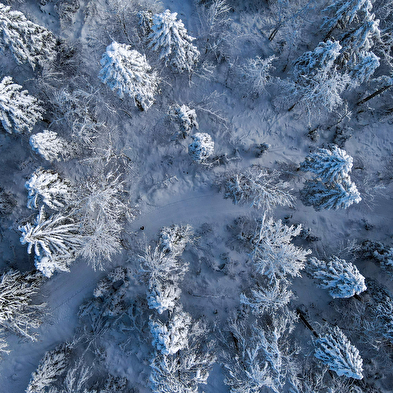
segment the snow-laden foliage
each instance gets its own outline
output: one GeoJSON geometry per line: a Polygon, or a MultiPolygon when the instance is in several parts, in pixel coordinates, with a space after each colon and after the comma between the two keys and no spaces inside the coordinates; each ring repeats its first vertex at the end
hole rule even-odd
{"type": "Polygon", "coordinates": [[[185,248],[190,241],[193,235],[193,231],[191,225],[178,226],[180,225],[173,225],[169,227],[162,227],[160,234],[160,243],[164,251],[170,253],[175,257],[179,256],[183,253],[185,248]]]}
{"type": "Polygon", "coordinates": [[[330,150],[321,148],[310,154],[306,157],[304,162],[302,162],[300,166],[301,170],[314,173],[322,182],[329,183],[334,183],[348,177],[353,165],[353,158],[347,154],[345,150],[341,149],[334,145],[330,150]]]}
{"type": "Polygon", "coordinates": [[[177,105],[172,108],[169,113],[169,116],[177,122],[179,126],[179,130],[174,137],[179,138],[185,139],[191,132],[194,128],[197,129],[199,128],[196,118],[197,118],[196,111],[183,104],[184,105],[177,105]]]}
{"type": "Polygon", "coordinates": [[[267,211],[271,211],[277,206],[288,206],[293,207],[295,199],[291,194],[289,184],[280,180],[280,173],[276,171],[271,171],[258,165],[254,165],[239,173],[232,173],[227,176],[224,182],[225,193],[224,198],[231,198],[235,204],[248,204],[253,207],[267,211]]]}
{"type": "Polygon", "coordinates": [[[141,262],[140,274],[146,276],[150,280],[158,279],[161,280],[170,280],[176,283],[182,280],[188,269],[188,263],[183,262],[174,255],[170,253],[165,252],[161,247],[157,246],[153,248],[148,246],[144,254],[140,256],[140,264],[141,262]]]}
{"type": "Polygon", "coordinates": [[[56,44],[56,39],[49,30],[30,21],[20,11],[12,11],[10,7],[0,3],[0,25],[1,29],[0,38],[0,48],[4,50],[4,48],[9,48],[17,62],[21,64],[28,62],[33,69],[38,64],[42,66],[55,59],[56,54],[55,50],[56,44]]]}
{"type": "Polygon", "coordinates": [[[99,78],[106,84],[122,98],[127,94],[133,99],[136,106],[142,110],[147,110],[154,104],[154,96],[157,92],[159,80],[156,72],[151,72],[151,67],[147,62],[146,57],[135,50],[132,50],[130,45],[114,42],[106,48],[106,52],[103,55],[101,61],[102,68],[99,74],[99,78]]]}
{"type": "Polygon", "coordinates": [[[29,142],[33,150],[40,155],[46,160],[51,162],[56,161],[60,161],[72,155],[72,153],[67,142],[64,138],[59,137],[57,133],[49,130],[44,130],[43,132],[32,135],[29,142]]]}
{"type": "Polygon", "coordinates": [[[375,18],[374,13],[367,18],[357,29],[346,34],[341,41],[342,47],[342,55],[340,58],[340,63],[347,65],[349,70],[358,64],[358,59],[361,53],[370,51],[370,49],[374,46],[374,42],[380,41],[379,20],[374,20],[375,18]]]}
{"type": "Polygon", "coordinates": [[[239,66],[239,72],[243,82],[256,93],[261,94],[265,91],[265,87],[272,81],[272,71],[276,68],[271,64],[278,58],[274,55],[264,59],[258,56],[254,58],[247,59],[245,63],[239,66]]]}
{"type": "Polygon", "coordinates": [[[162,280],[158,279],[151,279],[148,284],[147,301],[150,309],[156,309],[159,314],[161,314],[167,310],[173,310],[178,303],[181,294],[181,290],[176,283],[170,280],[162,280]]]}
{"type": "Polygon", "coordinates": [[[327,30],[329,35],[337,27],[344,29],[354,21],[357,20],[362,19],[369,15],[372,9],[372,0],[336,0],[325,9],[323,11],[330,15],[324,18],[324,22],[322,28],[327,30]]]}
{"type": "Polygon", "coordinates": [[[151,318],[149,324],[151,333],[153,337],[152,345],[164,355],[172,355],[185,348],[188,346],[189,331],[191,327],[192,319],[190,315],[178,307],[171,314],[167,321],[163,322],[158,319],[151,318]]]}
{"type": "Polygon", "coordinates": [[[234,342],[234,346],[235,356],[228,354],[224,364],[226,371],[226,377],[224,381],[229,388],[231,393],[255,393],[265,391],[272,391],[276,393],[280,393],[284,391],[284,386],[291,384],[291,380],[296,378],[297,368],[291,356],[290,343],[287,336],[292,332],[294,315],[290,313],[284,313],[271,318],[267,317],[263,324],[255,322],[249,325],[240,321],[232,321],[230,328],[230,333],[234,342]]]}
{"type": "Polygon", "coordinates": [[[75,364],[74,366],[69,368],[65,377],[64,381],[62,385],[61,393],[96,393],[96,391],[88,389],[89,381],[92,375],[92,367],[83,365],[81,361],[75,364]]]}
{"type": "Polygon", "coordinates": [[[266,312],[273,312],[287,305],[290,301],[293,295],[292,291],[288,290],[287,284],[283,280],[279,281],[277,280],[272,284],[258,285],[256,289],[251,288],[249,297],[243,293],[240,296],[240,303],[249,306],[253,314],[258,315],[256,316],[262,315],[266,312]]]}
{"type": "Polygon", "coordinates": [[[318,281],[318,284],[321,288],[329,290],[329,294],[334,298],[348,298],[360,293],[364,292],[367,288],[365,284],[365,278],[361,275],[356,266],[342,259],[332,256],[328,262],[318,259],[314,257],[309,259],[309,263],[307,269],[313,278],[318,281]]]}
{"type": "Polygon", "coordinates": [[[27,252],[30,254],[33,248],[36,256],[36,265],[37,269],[42,271],[45,276],[50,277],[55,270],[67,270],[68,266],[75,260],[77,252],[83,243],[83,238],[80,232],[80,225],[76,223],[68,217],[60,214],[52,215],[47,220],[42,206],[34,223],[35,224],[27,223],[19,228],[22,234],[20,240],[22,244],[28,244],[27,252]]]}
{"type": "Polygon", "coordinates": [[[138,28],[139,26],[141,36],[145,38],[152,32],[151,28],[153,23],[153,14],[151,10],[142,10],[137,13],[138,21],[138,28]]]}
{"type": "Polygon", "coordinates": [[[25,393],[46,393],[48,388],[60,377],[64,374],[67,368],[69,360],[68,358],[69,354],[69,349],[67,344],[63,344],[53,350],[46,352],[44,356],[41,360],[36,370],[32,374],[31,379],[25,393]]]}
{"type": "Polygon", "coordinates": [[[95,270],[98,269],[102,270],[106,260],[110,260],[121,249],[120,236],[123,229],[124,222],[126,218],[132,218],[132,213],[124,197],[124,185],[119,175],[113,172],[108,172],[110,173],[98,175],[87,180],[84,185],[80,187],[78,198],[75,208],[75,215],[81,226],[81,232],[84,238],[83,244],[81,246],[80,253],[95,270]]]}
{"type": "Polygon", "coordinates": [[[9,270],[1,275],[0,280],[0,326],[30,340],[35,341],[37,340],[36,334],[31,331],[37,328],[42,324],[42,318],[46,304],[34,304],[33,300],[40,288],[43,278],[40,273],[23,273],[13,270],[9,270]]]}
{"type": "Polygon", "coordinates": [[[350,83],[352,78],[347,74],[340,74],[334,67],[328,72],[319,72],[314,75],[305,75],[297,82],[288,81],[284,82],[285,88],[285,92],[291,96],[296,100],[290,109],[297,105],[304,106],[307,111],[310,115],[316,111],[318,112],[322,107],[329,112],[333,111],[343,104],[342,94],[350,83]]]}
{"type": "Polygon", "coordinates": [[[300,276],[300,270],[304,269],[307,256],[312,252],[309,250],[304,250],[291,243],[292,238],[298,236],[301,231],[301,225],[288,227],[279,220],[275,222],[272,217],[267,219],[263,217],[251,242],[253,249],[251,255],[255,268],[257,272],[268,277],[272,283],[277,279],[282,279],[289,275],[293,277],[300,276]]]}
{"type": "Polygon", "coordinates": [[[308,206],[312,206],[317,210],[325,209],[328,210],[346,209],[354,203],[359,203],[362,199],[356,185],[348,178],[340,182],[329,185],[318,180],[314,180],[306,181],[304,188],[301,191],[302,202],[308,206]]]}
{"type": "Polygon", "coordinates": [[[370,80],[371,77],[379,66],[380,66],[379,57],[372,52],[360,52],[358,56],[356,64],[350,69],[350,76],[353,78],[351,83],[359,85],[370,80]]]}
{"type": "Polygon", "coordinates": [[[367,258],[375,259],[380,264],[382,268],[386,270],[390,273],[393,273],[393,248],[386,245],[380,242],[376,242],[367,240],[362,243],[360,250],[362,257],[367,258]]]}
{"type": "Polygon", "coordinates": [[[181,20],[177,20],[177,12],[171,13],[168,9],[164,12],[153,16],[153,22],[151,27],[152,31],[149,37],[150,41],[148,47],[159,52],[160,59],[164,59],[167,66],[168,62],[177,72],[191,72],[194,66],[197,62],[200,54],[196,46],[191,43],[195,38],[189,36],[181,20]]]}
{"type": "Polygon", "coordinates": [[[323,336],[315,341],[315,357],[319,359],[328,366],[330,370],[335,371],[340,376],[344,376],[357,379],[363,379],[363,361],[357,348],[352,345],[340,328],[336,326],[323,336]]]}
{"type": "Polygon", "coordinates": [[[192,136],[193,141],[188,147],[188,152],[191,157],[194,161],[202,163],[208,159],[214,152],[214,143],[210,135],[206,133],[197,133],[192,136]]]}
{"type": "Polygon", "coordinates": [[[306,77],[315,76],[315,75],[329,71],[333,68],[335,61],[340,54],[341,46],[338,41],[327,40],[326,42],[320,42],[314,50],[306,52],[297,59],[294,63],[292,72],[296,80],[306,77]]]}
{"type": "Polygon", "coordinates": [[[21,90],[22,86],[15,84],[10,76],[5,76],[0,83],[0,120],[5,130],[9,133],[20,133],[24,131],[31,131],[37,122],[42,119],[43,108],[39,104],[38,100],[32,96],[29,95],[27,90],[21,90]]]}
{"type": "Polygon", "coordinates": [[[57,173],[51,170],[46,170],[42,168],[38,168],[31,176],[29,180],[25,183],[25,187],[28,191],[28,198],[27,207],[31,209],[36,209],[40,207],[42,203],[54,210],[59,210],[65,207],[72,197],[73,190],[70,184],[67,180],[61,179],[57,173]]]}
{"type": "Polygon", "coordinates": [[[154,393],[196,393],[199,391],[198,386],[202,384],[207,384],[207,380],[211,369],[216,359],[211,346],[212,343],[207,342],[206,337],[207,329],[198,323],[194,323],[189,330],[188,341],[188,346],[179,350],[173,355],[166,354],[160,351],[156,351],[150,365],[151,369],[150,380],[150,387],[154,393]]]}

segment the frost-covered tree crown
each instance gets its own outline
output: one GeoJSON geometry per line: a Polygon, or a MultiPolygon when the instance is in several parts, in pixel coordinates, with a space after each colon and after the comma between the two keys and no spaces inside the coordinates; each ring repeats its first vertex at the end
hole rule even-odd
{"type": "Polygon", "coordinates": [[[330,370],[335,371],[340,376],[344,376],[359,379],[363,379],[363,361],[357,348],[352,345],[340,328],[336,326],[328,333],[315,341],[315,357],[319,359],[328,366],[330,370]]]}
{"type": "Polygon", "coordinates": [[[251,255],[256,269],[258,273],[268,276],[272,282],[277,278],[284,278],[288,275],[293,277],[300,276],[300,271],[304,268],[307,256],[311,251],[300,248],[291,243],[292,238],[298,236],[301,230],[301,225],[288,227],[279,220],[274,222],[272,218],[267,219],[264,217],[261,221],[253,239],[252,240],[253,250],[251,255]]]}
{"type": "Polygon", "coordinates": [[[146,57],[135,50],[132,50],[129,45],[114,42],[106,48],[106,52],[103,55],[101,61],[102,68],[99,74],[99,78],[122,98],[127,94],[133,99],[136,106],[143,110],[149,109],[154,102],[154,96],[157,91],[159,80],[156,72],[151,72],[151,67],[147,62],[146,57]]]}
{"type": "Polygon", "coordinates": [[[31,131],[36,123],[42,119],[43,108],[39,104],[38,100],[32,96],[28,95],[28,91],[26,90],[21,91],[22,86],[14,83],[11,77],[5,76],[0,83],[0,120],[5,130],[9,133],[20,133],[24,131],[31,131]]]}
{"type": "Polygon", "coordinates": [[[38,208],[41,202],[53,210],[58,210],[65,207],[66,202],[70,200],[73,191],[71,186],[68,181],[61,179],[56,172],[39,168],[32,175],[25,185],[28,191],[28,200],[27,207],[33,209],[38,208]]]}
{"type": "Polygon", "coordinates": [[[189,156],[190,155],[194,161],[203,163],[207,159],[214,153],[214,143],[210,135],[206,133],[197,133],[192,136],[193,141],[188,147],[189,156]]]}
{"type": "Polygon", "coordinates": [[[9,48],[18,63],[24,63],[28,62],[34,70],[37,64],[43,65],[53,60],[56,55],[55,48],[56,44],[56,40],[51,32],[45,28],[27,20],[23,13],[16,11],[12,11],[10,7],[0,3],[0,25],[1,29],[0,38],[0,49],[9,48]]]}
{"type": "Polygon", "coordinates": [[[267,211],[271,210],[277,206],[293,206],[295,198],[290,193],[290,187],[288,183],[284,182],[280,179],[280,173],[276,171],[271,171],[259,166],[255,165],[239,173],[229,174],[224,182],[225,193],[223,197],[232,199],[235,204],[248,204],[253,207],[267,211]]]}
{"type": "Polygon", "coordinates": [[[314,257],[310,258],[308,268],[313,278],[317,280],[320,287],[329,290],[329,294],[334,298],[348,298],[360,293],[364,292],[367,288],[365,284],[365,279],[358,270],[355,265],[333,256],[328,262],[322,261],[314,257]]]}
{"type": "Polygon", "coordinates": [[[335,183],[349,176],[349,172],[352,170],[353,162],[353,158],[347,154],[345,150],[341,149],[334,145],[330,150],[326,149],[319,149],[315,152],[308,155],[300,166],[301,170],[312,172],[322,181],[326,183],[335,183]]]}
{"type": "Polygon", "coordinates": [[[70,151],[67,143],[65,139],[59,137],[57,133],[49,130],[44,130],[43,132],[37,133],[31,136],[29,142],[31,146],[33,151],[37,152],[40,155],[45,159],[51,162],[55,161],[59,161],[63,159],[69,155],[70,151]]]}
{"type": "Polygon", "coordinates": [[[198,60],[200,54],[197,48],[191,43],[195,38],[189,36],[181,20],[177,20],[177,13],[171,13],[168,9],[164,12],[153,16],[153,22],[151,27],[152,31],[149,36],[149,48],[159,52],[160,59],[164,59],[166,64],[170,63],[173,68],[179,72],[188,71],[186,72],[191,72],[195,64],[198,60]]]}

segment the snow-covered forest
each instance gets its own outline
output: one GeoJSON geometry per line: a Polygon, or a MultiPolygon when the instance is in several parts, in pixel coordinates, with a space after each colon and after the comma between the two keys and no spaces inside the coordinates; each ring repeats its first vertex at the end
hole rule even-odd
{"type": "Polygon", "coordinates": [[[393,0],[4,0],[0,5],[0,150],[0,393],[385,393],[393,391],[393,25],[393,0]]]}

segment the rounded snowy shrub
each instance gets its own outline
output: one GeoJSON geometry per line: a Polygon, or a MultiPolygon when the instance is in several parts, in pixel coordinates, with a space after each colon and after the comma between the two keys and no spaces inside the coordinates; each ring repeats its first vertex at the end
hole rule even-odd
{"type": "Polygon", "coordinates": [[[210,135],[206,133],[197,133],[192,136],[193,142],[188,146],[188,151],[193,160],[199,162],[203,162],[213,154],[214,150],[214,143],[210,135]]]}

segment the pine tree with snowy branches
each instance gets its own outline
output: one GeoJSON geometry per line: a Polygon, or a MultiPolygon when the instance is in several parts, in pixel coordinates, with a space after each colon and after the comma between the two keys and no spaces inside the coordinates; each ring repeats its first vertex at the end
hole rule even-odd
{"type": "Polygon", "coordinates": [[[347,154],[346,150],[340,149],[335,145],[328,149],[317,149],[316,152],[309,154],[301,164],[300,169],[304,171],[308,171],[314,173],[323,183],[335,183],[343,179],[348,177],[353,165],[353,158],[347,154]]]}
{"type": "Polygon", "coordinates": [[[42,318],[46,304],[44,303],[38,304],[34,304],[33,299],[38,292],[43,281],[43,277],[40,273],[34,272],[20,273],[19,271],[9,270],[1,275],[0,280],[0,326],[30,340],[35,341],[37,340],[36,334],[31,331],[37,328],[42,324],[42,318]]]}
{"type": "Polygon", "coordinates": [[[38,270],[42,271],[45,276],[50,277],[55,270],[68,270],[68,266],[75,260],[78,251],[83,243],[83,238],[80,232],[80,225],[74,222],[68,217],[57,214],[46,219],[43,206],[41,208],[38,215],[33,225],[29,222],[19,228],[22,234],[20,240],[22,244],[28,244],[27,252],[30,254],[34,246],[36,258],[36,266],[38,270]]]}
{"type": "Polygon", "coordinates": [[[355,203],[359,203],[362,199],[356,186],[348,177],[340,182],[329,184],[324,183],[318,180],[319,179],[306,181],[304,188],[301,191],[301,201],[307,206],[312,206],[317,210],[325,209],[330,210],[345,209],[355,203]]]}
{"type": "Polygon", "coordinates": [[[180,226],[178,225],[173,225],[169,227],[162,227],[160,234],[160,243],[162,247],[165,252],[170,253],[174,256],[179,256],[183,253],[186,246],[191,240],[193,233],[192,227],[189,225],[180,226]]]}
{"type": "Polygon", "coordinates": [[[152,345],[163,354],[168,355],[172,355],[185,348],[188,346],[188,338],[190,331],[192,320],[191,316],[179,307],[176,307],[171,314],[167,321],[163,322],[158,319],[153,319],[151,316],[149,323],[151,333],[153,337],[152,345]]]}
{"type": "Polygon", "coordinates": [[[196,119],[197,117],[195,110],[190,108],[184,104],[182,105],[177,105],[172,108],[169,113],[169,116],[175,120],[179,125],[179,130],[174,137],[179,138],[185,139],[191,132],[194,128],[198,130],[199,126],[196,119]]]}
{"type": "Polygon", "coordinates": [[[69,143],[63,138],[59,137],[57,133],[49,130],[45,130],[42,132],[31,135],[29,143],[34,151],[50,162],[56,161],[60,161],[72,155],[72,152],[69,147],[69,143]]]}
{"type": "Polygon", "coordinates": [[[327,40],[326,42],[320,42],[314,50],[306,52],[297,59],[294,63],[292,72],[296,81],[300,81],[303,77],[329,72],[333,67],[336,60],[340,54],[341,46],[338,41],[327,40]]]}
{"type": "Polygon", "coordinates": [[[264,59],[258,56],[254,58],[247,59],[245,63],[239,66],[239,72],[243,82],[247,87],[251,88],[253,92],[260,94],[264,92],[267,85],[271,82],[273,78],[271,74],[275,67],[272,65],[273,61],[277,59],[277,57],[273,55],[264,59]]]}
{"type": "Polygon", "coordinates": [[[348,26],[354,21],[361,20],[368,16],[371,12],[372,8],[372,0],[336,0],[326,8],[322,11],[331,15],[324,18],[324,22],[321,27],[327,30],[327,37],[329,37],[332,33],[335,28],[339,28],[344,29],[348,26]]]}
{"type": "Polygon", "coordinates": [[[47,63],[53,61],[56,55],[56,40],[52,33],[47,29],[32,22],[27,19],[24,14],[18,11],[12,11],[10,7],[0,3],[0,25],[1,29],[0,40],[0,49],[8,48],[10,49],[16,61],[20,64],[28,62],[34,70],[37,64],[42,66],[47,63]]]}
{"type": "Polygon", "coordinates": [[[194,66],[197,62],[200,54],[196,46],[191,43],[195,38],[189,36],[181,20],[177,20],[177,13],[171,13],[168,9],[164,12],[153,16],[153,21],[151,27],[152,31],[148,38],[150,41],[148,47],[155,51],[158,51],[160,59],[164,59],[167,66],[168,62],[177,72],[191,72],[194,66]]]}
{"type": "Polygon", "coordinates": [[[58,210],[65,207],[72,197],[73,190],[70,184],[67,180],[61,179],[57,173],[51,170],[46,170],[42,168],[38,168],[31,176],[29,180],[25,183],[25,187],[28,191],[28,198],[27,207],[31,209],[37,209],[42,203],[51,209],[58,210]]]}
{"type": "Polygon", "coordinates": [[[280,173],[276,171],[271,171],[258,165],[254,165],[239,173],[232,173],[227,176],[224,182],[225,193],[224,198],[231,198],[235,204],[247,204],[257,209],[262,209],[269,212],[277,206],[286,206],[293,207],[295,198],[291,195],[289,184],[280,180],[280,173]]]}
{"type": "Polygon", "coordinates": [[[156,72],[151,72],[151,67],[147,62],[146,57],[135,50],[132,50],[130,45],[114,42],[106,48],[106,51],[103,55],[101,61],[102,68],[99,74],[99,78],[112,89],[111,90],[116,92],[121,99],[127,94],[133,99],[136,106],[141,110],[147,110],[154,104],[154,96],[157,92],[159,80],[156,72]]]}
{"type": "Polygon", "coordinates": [[[210,135],[206,133],[197,133],[192,136],[193,141],[188,147],[188,152],[194,161],[201,163],[203,163],[210,157],[211,157],[214,151],[214,143],[210,135]]]}
{"type": "Polygon", "coordinates": [[[263,217],[259,224],[255,234],[251,241],[253,249],[251,256],[256,270],[259,274],[267,276],[272,284],[277,279],[284,279],[288,275],[294,277],[300,276],[300,270],[304,269],[307,257],[311,252],[311,250],[304,250],[291,243],[292,238],[298,236],[301,231],[301,225],[288,227],[279,220],[274,222],[272,217],[267,219],[263,217]]]}
{"type": "Polygon", "coordinates": [[[336,372],[338,376],[344,376],[356,379],[363,379],[363,361],[357,348],[352,345],[340,328],[336,326],[326,334],[316,340],[315,341],[315,357],[320,360],[329,367],[329,369],[336,372]]]}
{"type": "Polygon", "coordinates": [[[161,314],[167,310],[172,311],[178,303],[181,293],[181,289],[179,288],[177,283],[170,280],[161,280],[158,278],[149,280],[147,295],[147,301],[150,309],[156,309],[159,314],[161,314]]]}
{"type": "Polygon", "coordinates": [[[31,379],[25,393],[46,393],[48,388],[64,374],[67,368],[69,361],[68,356],[69,358],[70,347],[66,344],[62,344],[54,349],[45,353],[44,357],[41,360],[36,370],[32,374],[31,379]]]}
{"type": "Polygon", "coordinates": [[[365,278],[361,275],[356,266],[342,259],[332,256],[328,262],[320,260],[314,257],[309,259],[307,269],[313,278],[318,281],[318,286],[324,289],[328,289],[330,295],[334,298],[349,298],[355,295],[364,292],[367,288],[365,284],[365,278]]]}
{"type": "Polygon", "coordinates": [[[357,62],[352,68],[351,66],[350,75],[352,78],[352,84],[359,85],[364,82],[368,82],[378,67],[380,66],[379,57],[372,52],[367,52],[363,51],[358,54],[357,62]]]}
{"type": "Polygon", "coordinates": [[[9,133],[20,133],[24,131],[31,131],[37,122],[42,119],[43,108],[39,104],[38,100],[32,96],[28,95],[28,91],[26,90],[21,91],[22,86],[14,83],[11,77],[5,76],[0,83],[0,120],[4,129],[9,133]]]}

